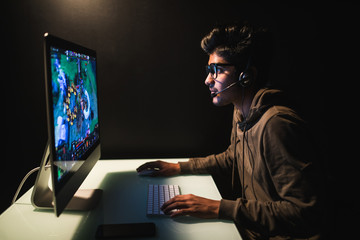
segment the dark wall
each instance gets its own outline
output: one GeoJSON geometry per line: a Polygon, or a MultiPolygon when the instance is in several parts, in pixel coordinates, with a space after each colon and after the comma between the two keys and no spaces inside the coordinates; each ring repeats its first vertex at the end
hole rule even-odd
{"type": "MultiPolygon", "coordinates": [[[[3,48],[8,54],[2,79],[3,93],[7,94],[3,115],[6,120],[6,160],[6,168],[2,168],[2,176],[7,175],[5,198],[2,193],[1,211],[8,207],[11,197],[22,177],[31,169],[39,165],[47,139],[43,60],[43,34],[46,32],[97,50],[102,148],[102,158],[152,158],[201,156],[225,150],[229,142],[232,112],[232,107],[217,108],[212,105],[208,90],[204,83],[205,77],[204,66],[207,62],[207,57],[200,48],[200,40],[215,23],[246,19],[253,23],[267,26],[274,32],[275,48],[271,77],[274,83],[290,92],[305,117],[310,121],[325,155],[330,155],[327,150],[338,145],[330,141],[333,112],[339,113],[341,86],[333,85],[334,81],[344,81],[345,76],[350,76],[349,71],[343,71],[348,54],[352,49],[347,45],[355,8],[350,3],[331,2],[326,5],[313,3],[291,4],[257,3],[253,1],[213,1],[95,0],[52,0],[32,0],[28,1],[6,1],[4,23],[6,44],[3,48]],[[341,28],[342,37],[338,36],[341,28]]],[[[25,187],[25,191],[34,183],[34,176],[25,187]]],[[[331,164],[336,160],[329,160],[331,164]]]]}

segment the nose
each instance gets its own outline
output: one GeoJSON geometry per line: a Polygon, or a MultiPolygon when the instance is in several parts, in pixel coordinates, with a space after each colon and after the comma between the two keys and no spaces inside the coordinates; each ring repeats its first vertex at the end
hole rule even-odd
{"type": "Polygon", "coordinates": [[[211,74],[210,72],[207,76],[207,78],[205,80],[205,85],[208,86],[213,85],[215,83],[214,79],[211,75],[211,74]]]}

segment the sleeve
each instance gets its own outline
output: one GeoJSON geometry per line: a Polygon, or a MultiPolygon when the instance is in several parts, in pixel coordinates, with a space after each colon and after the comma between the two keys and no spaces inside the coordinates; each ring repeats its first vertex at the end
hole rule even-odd
{"type": "Polygon", "coordinates": [[[219,218],[230,219],[249,229],[269,235],[287,234],[292,235],[309,235],[317,233],[321,217],[317,192],[317,183],[315,169],[311,160],[312,152],[306,137],[306,132],[299,119],[287,116],[278,116],[270,119],[264,130],[262,138],[262,152],[267,170],[273,185],[279,198],[272,201],[248,200],[240,198],[234,201],[221,199],[219,218]]]}
{"type": "Polygon", "coordinates": [[[206,157],[202,158],[190,158],[188,162],[179,162],[181,171],[181,174],[224,174],[228,171],[232,169],[233,161],[233,148],[231,144],[226,151],[222,153],[210,155],[206,157]]]}

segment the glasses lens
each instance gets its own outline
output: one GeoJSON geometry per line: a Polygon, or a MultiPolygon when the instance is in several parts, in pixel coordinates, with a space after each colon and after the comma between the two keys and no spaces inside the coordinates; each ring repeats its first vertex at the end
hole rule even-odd
{"type": "Polygon", "coordinates": [[[214,64],[209,64],[211,65],[207,65],[206,68],[206,74],[209,75],[207,74],[211,73],[212,78],[216,79],[217,77],[217,66],[214,64]]]}

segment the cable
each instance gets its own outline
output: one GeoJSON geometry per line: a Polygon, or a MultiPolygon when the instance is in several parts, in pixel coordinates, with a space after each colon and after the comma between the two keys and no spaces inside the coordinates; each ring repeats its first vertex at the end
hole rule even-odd
{"type": "Polygon", "coordinates": [[[243,119],[244,117],[243,139],[242,137],[242,198],[246,199],[245,194],[245,163],[244,165],[245,159],[245,144],[244,146],[245,137],[247,129],[247,117],[245,114],[244,108],[245,92],[245,87],[243,87],[242,90],[242,97],[241,110],[243,115],[244,113],[243,119]]]}
{"type": "MultiPolygon", "coordinates": [[[[21,190],[25,182],[31,174],[32,174],[40,169],[40,167],[37,167],[33,169],[28,172],[22,180],[17,190],[11,203],[11,205],[15,203],[19,193],[20,193],[21,190]]],[[[50,165],[46,165],[45,168],[49,168],[52,166],[50,165]]]]}
{"type": "Polygon", "coordinates": [[[257,200],[257,197],[255,191],[254,184],[254,180],[253,182],[254,177],[255,161],[253,155],[253,154],[249,145],[248,138],[249,137],[245,136],[245,140],[247,145],[247,148],[250,154],[249,158],[251,161],[252,168],[251,179],[251,184],[253,193],[255,197],[255,200],[257,200]]]}
{"type": "Polygon", "coordinates": [[[237,164],[236,148],[237,142],[237,132],[238,124],[240,123],[236,123],[235,127],[234,140],[234,155],[233,159],[232,172],[232,191],[234,191],[234,181],[235,175],[234,177],[235,173],[235,164],[237,164]]]}
{"type": "Polygon", "coordinates": [[[245,139],[246,129],[246,125],[247,123],[245,118],[245,123],[244,127],[242,143],[242,176],[243,174],[242,179],[243,177],[242,195],[243,198],[246,199],[245,194],[245,163],[244,165],[245,159],[245,139]]]}
{"type": "Polygon", "coordinates": [[[235,180],[235,164],[236,166],[238,165],[237,156],[236,151],[237,153],[237,129],[239,128],[239,124],[241,123],[237,122],[235,126],[234,141],[234,154],[233,158],[232,173],[232,191],[234,192],[235,188],[234,190],[235,180]]]}
{"type": "MultiPolygon", "coordinates": [[[[245,171],[244,172],[245,167],[245,163],[244,165],[245,159],[245,153],[244,155],[245,149],[245,141],[247,148],[249,157],[249,161],[251,161],[251,169],[252,167],[251,176],[251,185],[253,193],[255,197],[255,200],[257,200],[257,197],[255,192],[254,183],[254,170],[255,162],[252,151],[249,145],[248,138],[248,136],[246,136],[247,130],[247,117],[245,117],[244,124],[243,137],[242,141],[243,141],[242,145],[242,149],[243,167],[243,183],[245,179],[244,177],[245,171]]],[[[242,190],[243,192],[243,198],[245,198],[245,192],[244,185],[242,190]]]]}

